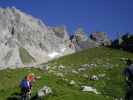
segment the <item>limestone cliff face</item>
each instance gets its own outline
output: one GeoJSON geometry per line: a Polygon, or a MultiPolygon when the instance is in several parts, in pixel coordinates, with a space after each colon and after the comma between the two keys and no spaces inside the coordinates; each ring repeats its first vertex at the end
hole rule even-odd
{"type": "Polygon", "coordinates": [[[75,52],[75,50],[70,48],[69,47],[69,37],[65,28],[66,27],[49,27],[45,25],[42,21],[27,14],[15,8],[0,8],[0,68],[2,68],[14,66],[21,66],[25,64],[29,64],[46,62],[54,58],[75,52]]]}

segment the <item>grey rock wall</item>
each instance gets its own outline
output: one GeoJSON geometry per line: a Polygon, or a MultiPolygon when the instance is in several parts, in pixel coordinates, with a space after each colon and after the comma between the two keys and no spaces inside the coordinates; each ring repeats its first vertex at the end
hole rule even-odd
{"type": "Polygon", "coordinates": [[[50,27],[45,25],[42,21],[27,14],[13,7],[14,8],[0,8],[0,66],[1,70],[3,68],[14,66],[24,66],[28,64],[28,63],[22,62],[22,58],[20,56],[19,48],[24,48],[29,54],[31,56],[35,59],[35,62],[29,62],[29,63],[34,64],[45,62],[46,62],[57,57],[61,56],[75,52],[75,50],[70,48],[69,47],[69,37],[65,28],[66,27],[50,27]]]}

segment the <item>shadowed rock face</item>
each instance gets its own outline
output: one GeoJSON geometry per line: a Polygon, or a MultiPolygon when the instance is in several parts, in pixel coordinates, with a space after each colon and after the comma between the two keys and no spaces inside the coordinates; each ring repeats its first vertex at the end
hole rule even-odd
{"type": "Polygon", "coordinates": [[[74,45],[76,50],[79,51],[77,50],[82,50],[88,48],[92,48],[102,46],[110,46],[111,45],[111,41],[108,37],[106,33],[102,32],[97,32],[91,33],[90,37],[87,38],[87,36],[85,32],[83,30],[79,29],[77,29],[79,30],[75,32],[75,34],[70,37],[70,39],[74,45]]]}
{"type": "Polygon", "coordinates": [[[110,40],[105,32],[95,32],[93,33],[92,33],[90,37],[91,37],[91,39],[95,41],[101,45],[106,46],[112,45],[111,44],[111,40],[110,40]]]}
{"type": "MultiPolygon", "coordinates": [[[[15,8],[0,8],[0,53],[0,68],[3,68],[16,65],[17,63],[17,66],[22,66],[23,64],[27,64],[28,62],[27,63],[23,62],[20,56],[20,50],[19,48],[24,48],[28,54],[29,55],[33,58],[34,58],[34,60],[28,63],[36,63],[46,62],[56,57],[62,56],[66,54],[72,53],[76,50],[68,48],[69,41],[69,37],[64,27],[56,27],[52,28],[45,25],[42,21],[31,16],[27,14],[22,12],[19,10],[15,8]]],[[[23,52],[23,51],[21,52],[22,54],[23,52]]]]}

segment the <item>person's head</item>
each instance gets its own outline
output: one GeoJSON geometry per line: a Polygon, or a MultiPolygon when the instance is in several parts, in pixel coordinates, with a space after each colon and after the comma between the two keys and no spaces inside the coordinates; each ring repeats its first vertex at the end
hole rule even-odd
{"type": "Polygon", "coordinates": [[[27,76],[27,80],[29,81],[33,81],[34,77],[35,77],[34,73],[29,73],[27,76]]]}
{"type": "Polygon", "coordinates": [[[126,63],[127,61],[127,65],[131,65],[132,63],[133,62],[129,59],[127,59],[126,63]]]}

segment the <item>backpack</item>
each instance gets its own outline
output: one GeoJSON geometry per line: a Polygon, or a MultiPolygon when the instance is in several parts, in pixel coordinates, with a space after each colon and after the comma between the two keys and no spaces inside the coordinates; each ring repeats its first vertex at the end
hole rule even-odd
{"type": "Polygon", "coordinates": [[[128,71],[129,71],[131,76],[133,76],[133,65],[129,65],[128,67],[128,71]]]}
{"type": "Polygon", "coordinates": [[[28,89],[30,88],[29,83],[29,81],[28,81],[24,79],[24,80],[21,81],[20,86],[21,88],[28,89]]]}

